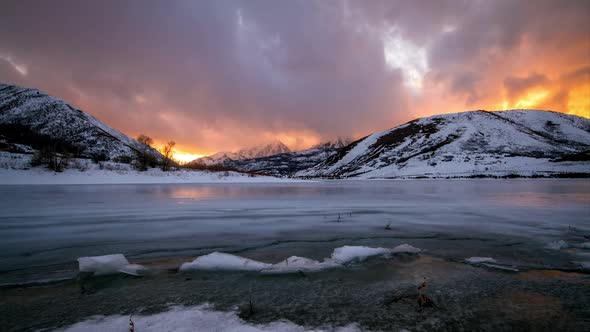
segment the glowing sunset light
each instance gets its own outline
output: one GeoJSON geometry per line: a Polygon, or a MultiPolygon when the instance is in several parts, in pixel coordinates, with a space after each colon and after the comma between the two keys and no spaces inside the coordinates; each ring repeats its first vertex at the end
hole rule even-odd
{"type": "Polygon", "coordinates": [[[181,164],[184,164],[199,158],[203,157],[205,155],[198,154],[194,154],[179,152],[175,152],[173,156],[173,159],[177,161],[181,164]]]}
{"type": "Polygon", "coordinates": [[[590,1],[569,0],[566,6],[557,0],[481,1],[308,1],[228,1],[149,2],[140,6],[121,6],[114,2],[87,2],[57,0],[26,6],[12,0],[2,7],[0,65],[0,81],[39,89],[63,99],[128,135],[144,133],[158,140],[177,142],[176,158],[183,163],[199,156],[265,145],[278,139],[293,150],[301,150],[338,137],[357,138],[394,127],[418,117],[480,109],[494,110],[518,108],[541,109],[590,117],[590,1]],[[69,19],[63,20],[60,8],[67,8],[69,19]],[[22,25],[22,17],[27,17],[32,24],[22,25]],[[165,28],[151,22],[166,22],[165,28]],[[43,31],[44,38],[39,41],[39,31],[43,31]],[[72,45],[76,46],[76,57],[72,52],[72,45]]]}
{"type": "Polygon", "coordinates": [[[567,109],[569,114],[572,114],[588,118],[590,118],[590,84],[585,84],[571,90],[569,94],[567,109]]]}
{"type": "MultiPolygon", "coordinates": [[[[549,91],[545,90],[538,90],[536,91],[532,91],[523,96],[519,100],[514,103],[514,108],[534,108],[540,105],[549,95],[549,91]]],[[[511,108],[513,107],[508,107],[511,108]]]]}

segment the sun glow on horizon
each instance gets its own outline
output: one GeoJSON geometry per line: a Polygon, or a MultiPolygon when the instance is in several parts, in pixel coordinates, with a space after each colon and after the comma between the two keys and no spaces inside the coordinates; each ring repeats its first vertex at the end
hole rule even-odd
{"type": "MultiPolygon", "coordinates": [[[[185,145],[180,145],[176,144],[173,149],[172,159],[176,161],[180,164],[185,164],[199,158],[206,156],[207,155],[203,154],[189,152],[191,149],[185,145]]],[[[165,145],[166,144],[159,140],[157,138],[152,146],[156,149],[161,152],[165,145]]]]}
{"type": "Polygon", "coordinates": [[[568,111],[567,113],[584,117],[590,118],[590,84],[585,84],[573,89],[569,93],[568,103],[567,107],[568,111]]]}
{"type": "Polygon", "coordinates": [[[185,164],[198,158],[200,158],[204,156],[204,155],[199,154],[195,154],[177,151],[173,154],[173,159],[177,161],[181,164],[185,164]]]}

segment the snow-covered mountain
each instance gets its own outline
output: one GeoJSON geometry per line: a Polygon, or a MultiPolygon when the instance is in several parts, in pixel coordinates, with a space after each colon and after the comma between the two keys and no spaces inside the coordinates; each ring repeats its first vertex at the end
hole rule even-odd
{"type": "Polygon", "coordinates": [[[189,165],[200,165],[204,166],[219,165],[223,164],[227,161],[234,161],[266,157],[268,156],[292,152],[285,144],[277,140],[266,145],[244,149],[234,152],[219,152],[212,155],[199,158],[190,162],[189,165]]]}
{"type": "MultiPolygon", "coordinates": [[[[38,149],[40,144],[49,140],[67,145],[71,149],[75,149],[77,156],[107,159],[115,159],[119,157],[132,157],[137,149],[145,149],[144,145],[116,130],[95,118],[60,99],[48,95],[40,90],[20,87],[12,85],[0,84],[0,133],[3,144],[22,150],[32,147],[38,149]]],[[[150,148],[146,151],[158,158],[162,156],[155,150],[150,148]]]]}
{"type": "Polygon", "coordinates": [[[240,160],[244,158],[237,153],[231,152],[219,152],[212,155],[207,156],[198,158],[186,164],[189,167],[194,165],[205,166],[220,165],[229,160],[240,160]]]}
{"type": "Polygon", "coordinates": [[[221,152],[211,156],[201,158],[195,161],[207,166],[217,165],[245,172],[249,172],[265,174],[276,176],[290,176],[297,172],[311,167],[325,160],[336,152],[341,148],[351,143],[352,139],[342,138],[337,139],[320,143],[309,149],[303,151],[291,152],[280,142],[274,144],[270,150],[271,145],[267,146],[266,149],[252,149],[244,150],[234,153],[221,152]],[[262,157],[247,158],[248,155],[262,155],[262,157]]]}
{"type": "Polygon", "coordinates": [[[351,177],[374,178],[421,177],[509,176],[513,175],[528,176],[558,175],[562,173],[579,173],[590,174],[590,120],[581,117],[547,111],[514,110],[497,112],[479,111],[440,115],[415,120],[386,131],[373,134],[352,143],[313,167],[297,172],[295,176],[347,178],[351,177]]]}
{"type": "Polygon", "coordinates": [[[289,176],[306,169],[326,160],[327,158],[336,153],[340,149],[333,143],[323,143],[314,148],[302,151],[277,154],[265,157],[259,158],[239,160],[228,160],[223,163],[224,166],[245,172],[251,172],[277,176],[289,176]]]}
{"type": "Polygon", "coordinates": [[[237,152],[239,155],[244,157],[244,159],[248,159],[264,157],[278,154],[291,152],[291,150],[284,144],[281,141],[277,140],[266,145],[247,149],[243,149],[237,152]]]}

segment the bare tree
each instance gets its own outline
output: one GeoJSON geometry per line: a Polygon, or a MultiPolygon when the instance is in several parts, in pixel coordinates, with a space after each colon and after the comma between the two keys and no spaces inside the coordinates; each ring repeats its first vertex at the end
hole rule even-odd
{"type": "Polygon", "coordinates": [[[137,142],[141,143],[139,147],[136,152],[136,167],[141,171],[146,171],[150,167],[157,167],[157,162],[156,158],[151,151],[151,146],[154,142],[152,138],[144,134],[140,134],[137,138],[137,142]]]}
{"type": "Polygon", "coordinates": [[[162,153],[164,157],[161,167],[163,171],[168,171],[173,162],[172,157],[173,159],[174,152],[173,150],[176,143],[173,141],[169,141],[162,149],[162,153]]]}
{"type": "Polygon", "coordinates": [[[71,155],[68,150],[64,145],[59,142],[53,141],[48,141],[38,150],[36,151],[31,160],[31,165],[34,166],[44,165],[51,170],[58,172],[63,172],[64,170],[68,166],[71,155]]]}
{"type": "Polygon", "coordinates": [[[152,138],[146,135],[142,134],[141,134],[137,137],[137,141],[147,146],[151,146],[154,143],[152,138]]]}

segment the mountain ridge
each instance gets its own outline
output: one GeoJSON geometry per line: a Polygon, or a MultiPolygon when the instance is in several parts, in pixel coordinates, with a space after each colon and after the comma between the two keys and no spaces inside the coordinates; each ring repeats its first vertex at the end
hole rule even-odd
{"type": "Polygon", "coordinates": [[[206,166],[221,165],[228,161],[232,161],[252,159],[265,157],[273,155],[292,152],[286,145],[279,140],[274,141],[264,145],[241,149],[235,152],[222,151],[211,155],[198,158],[188,163],[189,166],[206,166]]]}
{"type": "Polygon", "coordinates": [[[110,160],[126,157],[132,157],[138,151],[146,151],[156,158],[161,158],[160,153],[151,147],[147,147],[87,113],[58,98],[49,95],[41,90],[0,83],[0,125],[2,132],[3,140],[18,148],[19,145],[32,145],[39,150],[41,142],[48,140],[68,145],[69,149],[74,149],[76,154],[82,157],[110,160]]]}
{"type": "MultiPolygon", "coordinates": [[[[478,110],[458,113],[452,113],[420,118],[382,132],[374,133],[352,143],[324,161],[306,170],[300,171],[293,175],[300,177],[325,177],[348,178],[352,177],[375,178],[392,178],[408,176],[444,176],[453,173],[469,176],[488,173],[493,174],[517,171],[519,167],[531,168],[520,173],[546,173],[568,171],[566,165],[551,161],[568,155],[583,153],[590,150],[590,120],[581,117],[548,111],[527,110],[489,111],[478,110]],[[456,168],[454,173],[448,169],[456,168]]],[[[590,173],[589,163],[570,167],[586,173],[590,173]]]]}

